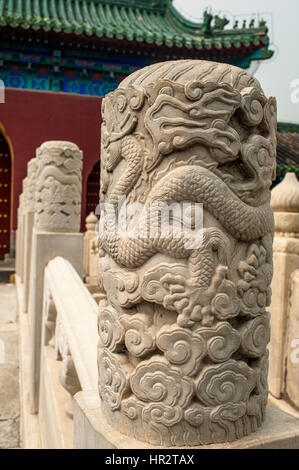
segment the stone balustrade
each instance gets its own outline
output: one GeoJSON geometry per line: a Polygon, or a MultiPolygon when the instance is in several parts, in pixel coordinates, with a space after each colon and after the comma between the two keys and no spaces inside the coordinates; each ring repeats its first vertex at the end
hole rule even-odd
{"type": "Polygon", "coordinates": [[[96,226],[98,219],[96,215],[92,211],[86,218],[86,230],[84,236],[84,272],[85,282],[93,286],[98,286],[98,250],[96,240],[97,240],[96,231],[96,226]]]}
{"type": "Polygon", "coordinates": [[[35,196],[36,175],[37,169],[37,158],[32,158],[27,165],[27,176],[23,181],[23,191],[20,196],[18,212],[18,225],[16,237],[16,274],[20,276],[21,283],[23,283],[24,287],[22,299],[20,301],[24,312],[28,312],[29,296],[29,286],[30,278],[32,237],[34,216],[35,196]]]}
{"type": "Polygon", "coordinates": [[[98,341],[97,326],[97,304],[83,283],[81,278],[70,263],[62,258],[58,257],[49,262],[45,270],[43,301],[43,307],[41,369],[41,379],[39,395],[39,417],[42,442],[45,448],[73,448],[73,395],[79,391],[89,391],[97,389],[97,345],[98,341]],[[64,394],[61,385],[65,390],[64,394]]]}
{"type": "Polygon", "coordinates": [[[273,191],[272,204],[275,220],[273,296],[270,316],[267,310],[271,300],[273,215],[270,205],[270,186],[275,176],[276,158],[276,101],[265,96],[258,81],[237,67],[200,61],[178,61],[144,68],[125,80],[103,102],[100,203],[105,209],[100,218],[99,235],[94,228],[98,220],[92,213],[86,218],[86,235],[79,234],[80,219],[82,152],[70,142],[46,142],[37,150],[35,165],[34,205],[28,194],[29,169],[20,200],[18,236],[17,282],[19,297],[24,290],[25,270],[25,239],[31,239],[28,315],[24,313],[26,302],[20,304],[23,416],[24,443],[30,448],[30,430],[35,429],[35,446],[46,448],[228,448],[264,448],[278,443],[282,446],[294,447],[299,433],[299,421],[267,405],[270,325],[272,329],[269,384],[272,396],[285,397],[298,407],[297,343],[298,313],[298,228],[297,183],[291,175],[273,191]],[[23,213],[29,196],[33,227],[25,237],[23,213]],[[176,212],[151,219],[152,211],[161,211],[161,204],[176,212]],[[287,205],[281,205],[281,187],[292,189],[287,205]],[[160,222],[167,220],[169,230],[165,236],[160,222]],[[129,228],[123,226],[123,209],[129,228]],[[178,219],[180,229],[188,225],[187,232],[178,231],[178,219]],[[198,224],[197,204],[201,210],[198,224]]]}
{"type": "Polygon", "coordinates": [[[30,388],[31,413],[37,413],[38,409],[39,372],[41,337],[41,318],[43,295],[44,269],[48,262],[56,256],[61,255],[70,260],[82,277],[83,275],[83,236],[80,232],[82,177],[82,153],[76,145],[70,142],[58,141],[51,141],[43,143],[37,150],[35,158],[29,161],[27,176],[23,182],[23,191],[20,197],[20,206],[18,210],[18,224],[16,258],[16,272],[20,286],[19,293],[19,301],[21,312],[29,312],[30,334],[31,345],[30,350],[31,375],[30,388]]]}
{"type": "Polygon", "coordinates": [[[38,402],[40,371],[41,339],[41,317],[43,297],[44,270],[49,261],[57,256],[62,256],[71,261],[78,273],[83,277],[83,236],[80,232],[82,180],[82,163],[83,153],[74,143],[63,141],[50,141],[42,144],[36,151],[38,166],[36,180],[33,236],[31,262],[30,297],[29,309],[31,332],[31,354],[30,367],[31,381],[30,400],[32,413],[38,413],[38,402]]]}
{"type": "Polygon", "coordinates": [[[23,298],[23,311],[28,313],[29,301],[30,280],[31,260],[32,240],[34,220],[35,200],[36,179],[38,163],[35,157],[28,162],[27,167],[27,177],[28,181],[27,188],[27,193],[25,211],[24,229],[23,250],[22,248],[23,256],[22,254],[24,270],[23,281],[24,285],[23,298]]]}

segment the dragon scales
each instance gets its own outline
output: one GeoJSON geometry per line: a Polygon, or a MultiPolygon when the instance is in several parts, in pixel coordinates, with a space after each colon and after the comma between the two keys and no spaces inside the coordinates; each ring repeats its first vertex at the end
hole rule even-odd
{"type": "Polygon", "coordinates": [[[185,60],[152,65],[136,72],[127,78],[103,100],[100,205],[101,209],[99,267],[102,296],[99,305],[99,388],[103,412],[110,424],[124,434],[153,445],[170,446],[194,446],[234,441],[257,430],[264,418],[268,392],[267,375],[268,368],[269,316],[266,310],[271,298],[273,217],[270,207],[270,187],[276,171],[276,100],[265,96],[258,81],[242,69],[225,64],[185,60]],[[177,207],[183,218],[178,226],[175,215],[169,210],[168,231],[163,230],[164,217],[153,219],[148,215],[157,212],[163,207],[177,207]],[[192,244],[188,232],[177,229],[184,226],[186,202],[193,228],[192,244]],[[202,208],[202,225],[194,225],[196,204],[202,208]],[[119,230],[123,220],[120,214],[125,214],[126,230],[119,230]]]}

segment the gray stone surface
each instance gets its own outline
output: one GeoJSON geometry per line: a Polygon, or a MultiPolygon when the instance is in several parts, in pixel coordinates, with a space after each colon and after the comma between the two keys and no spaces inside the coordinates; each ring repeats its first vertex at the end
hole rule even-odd
{"type": "Polygon", "coordinates": [[[16,316],[17,314],[15,288],[13,284],[0,284],[0,324],[7,323],[12,323],[16,322],[16,316]]]}
{"type": "Polygon", "coordinates": [[[0,420],[0,449],[19,448],[19,419],[10,419],[8,420],[0,420]]]}
{"type": "Polygon", "coordinates": [[[20,412],[19,387],[18,339],[18,334],[16,308],[16,297],[15,286],[12,284],[0,284],[0,449],[15,448],[19,448],[20,432],[19,420],[20,412]]]}
{"type": "Polygon", "coordinates": [[[0,394],[0,420],[11,419],[17,418],[19,415],[19,369],[17,365],[11,364],[0,364],[0,381],[1,385],[0,394]]]}
{"type": "MultiPolygon", "coordinates": [[[[96,391],[81,391],[74,396],[74,425],[76,430],[79,430],[75,434],[74,448],[87,449],[165,449],[165,446],[157,445],[153,446],[122,434],[119,429],[115,429],[108,423],[101,410],[101,401],[96,391]]],[[[299,419],[292,416],[268,404],[266,411],[266,415],[264,425],[255,432],[234,442],[188,447],[196,449],[208,449],[212,450],[219,449],[299,449],[299,419]]],[[[172,445],[168,449],[175,449],[172,445]]],[[[189,448],[181,446],[181,448],[189,448]]]]}

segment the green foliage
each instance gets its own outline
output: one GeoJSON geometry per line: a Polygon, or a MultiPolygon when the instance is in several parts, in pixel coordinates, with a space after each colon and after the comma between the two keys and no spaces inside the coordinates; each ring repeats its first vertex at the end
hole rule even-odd
{"type": "Polygon", "coordinates": [[[279,122],[277,127],[279,132],[286,132],[299,133],[299,124],[289,123],[281,123],[279,122]]]}

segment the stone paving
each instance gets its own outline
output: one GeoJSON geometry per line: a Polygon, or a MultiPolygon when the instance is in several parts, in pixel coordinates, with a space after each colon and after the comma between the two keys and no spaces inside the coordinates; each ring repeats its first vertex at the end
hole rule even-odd
{"type": "Polygon", "coordinates": [[[19,427],[20,419],[19,382],[18,340],[17,310],[15,285],[0,283],[0,449],[17,448],[20,446],[20,431],[19,427]]]}

